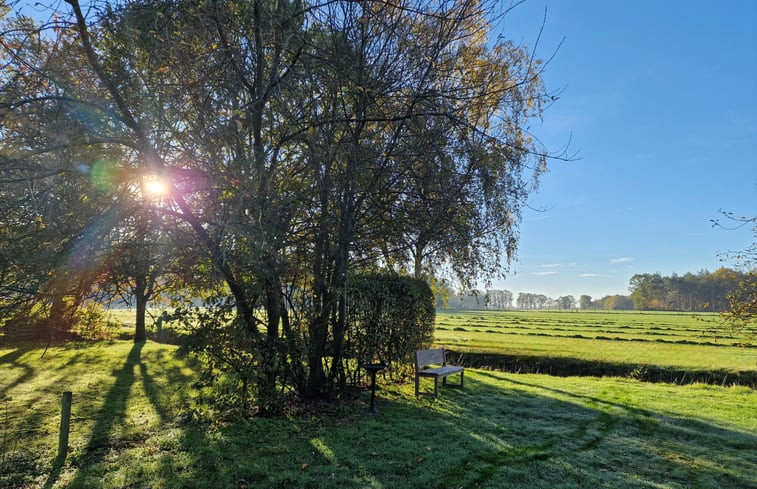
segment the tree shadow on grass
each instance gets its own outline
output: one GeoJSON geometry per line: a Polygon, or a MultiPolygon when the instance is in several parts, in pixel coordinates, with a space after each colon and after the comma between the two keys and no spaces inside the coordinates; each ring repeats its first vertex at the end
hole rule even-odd
{"type": "Polygon", "coordinates": [[[5,371],[2,376],[2,383],[0,383],[0,399],[3,399],[10,390],[19,385],[29,380],[33,377],[35,372],[34,368],[19,362],[18,361],[23,355],[35,349],[35,346],[19,346],[14,350],[0,357],[0,372],[8,368],[8,367],[21,369],[22,373],[8,383],[8,375],[5,371]]]}
{"type": "MultiPolygon", "coordinates": [[[[72,465],[83,467],[97,467],[114,451],[129,446],[130,441],[114,435],[114,430],[123,423],[128,414],[127,406],[134,385],[141,380],[146,396],[160,419],[161,424],[166,422],[167,405],[165,406],[158,387],[150,374],[143,360],[144,343],[135,343],[130,350],[122,367],[113,371],[114,382],[110,387],[98,412],[94,415],[95,421],[91,434],[81,454],[77,456],[72,465]]],[[[44,487],[46,489],[53,486],[64,468],[65,460],[59,458],[54,462],[44,487]]],[[[72,486],[87,485],[86,479],[93,475],[85,470],[79,470],[71,483],[72,486]]],[[[181,382],[187,380],[178,372],[168,372],[174,381],[181,382]]]]}
{"type": "Polygon", "coordinates": [[[596,397],[572,402],[553,397],[549,391],[525,390],[507,384],[503,378],[476,371],[469,379],[467,389],[443,389],[439,400],[379,399],[381,415],[373,416],[360,412],[340,417],[295,422],[259,420],[228,426],[214,432],[187,432],[183,449],[192,457],[185,467],[195,478],[210,477],[204,487],[212,487],[215,479],[222,488],[235,483],[234,476],[257,488],[300,487],[327,488],[456,488],[460,487],[557,488],[613,487],[628,488],[666,487],[741,488],[757,487],[754,469],[757,437],[685,419],[678,419],[596,397]]]}
{"type": "MultiPolygon", "coordinates": [[[[539,460],[533,468],[537,474],[563,474],[555,482],[557,487],[571,487],[567,483],[577,476],[576,487],[614,487],[689,486],[719,488],[723,487],[742,488],[757,487],[757,435],[720,427],[700,420],[661,414],[651,409],[609,398],[578,394],[565,390],[516,379],[517,375],[502,376],[479,370],[477,376],[484,392],[501,402],[490,415],[478,417],[477,423],[483,432],[507,431],[500,439],[513,447],[532,462],[539,460]]],[[[462,403],[460,411],[473,418],[477,410],[462,403]]],[[[499,452],[509,456],[513,454],[512,448],[499,452]]],[[[520,486],[516,484],[509,487],[533,487],[527,484],[520,486]]],[[[620,382],[616,387],[622,390],[624,385],[620,382]]]]}
{"type": "MultiPolygon", "coordinates": [[[[112,373],[115,379],[106,396],[102,406],[97,416],[90,438],[78,463],[82,465],[93,465],[103,461],[109,447],[111,429],[126,415],[126,406],[130,390],[136,379],[133,368],[140,362],[141,353],[144,343],[135,343],[131,349],[122,368],[112,373]]],[[[64,466],[66,454],[55,459],[43,489],[50,489],[57,480],[64,466]]]]}
{"type": "MultiPolygon", "coordinates": [[[[146,470],[123,483],[129,487],[212,487],[299,488],[485,488],[645,488],[652,487],[757,488],[754,472],[757,437],[713,426],[703,422],[665,416],[645,408],[602,397],[580,395],[531,382],[516,376],[473,371],[466,375],[466,389],[442,389],[439,399],[417,398],[394,389],[379,390],[379,416],[366,414],[368,392],[355,405],[343,405],[316,417],[289,419],[257,419],[209,424],[193,423],[170,427],[177,439],[163,443],[146,470]]],[[[108,421],[99,419],[81,462],[84,467],[72,485],[86,488],[97,469],[90,470],[88,480],[83,474],[105,459],[99,448],[107,445],[98,440],[115,426],[119,409],[127,400],[121,393],[136,382],[135,365],[139,365],[140,375],[150,377],[131,352],[126,363],[106,399],[108,421]]],[[[162,404],[160,389],[144,386],[153,404],[162,404]]]]}

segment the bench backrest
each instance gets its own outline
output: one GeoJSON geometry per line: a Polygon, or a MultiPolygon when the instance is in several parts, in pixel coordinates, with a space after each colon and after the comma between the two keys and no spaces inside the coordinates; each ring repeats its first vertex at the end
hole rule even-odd
{"type": "Polygon", "coordinates": [[[445,357],[443,348],[436,348],[438,349],[422,350],[415,351],[416,369],[421,369],[428,365],[446,365],[445,357]]]}

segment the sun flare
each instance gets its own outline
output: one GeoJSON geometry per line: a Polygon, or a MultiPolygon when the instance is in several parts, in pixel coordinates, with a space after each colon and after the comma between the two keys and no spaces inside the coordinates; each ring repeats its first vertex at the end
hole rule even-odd
{"type": "Polygon", "coordinates": [[[161,197],[167,193],[167,188],[165,184],[157,178],[153,177],[154,178],[147,179],[144,183],[144,191],[148,196],[155,197],[161,197]]]}

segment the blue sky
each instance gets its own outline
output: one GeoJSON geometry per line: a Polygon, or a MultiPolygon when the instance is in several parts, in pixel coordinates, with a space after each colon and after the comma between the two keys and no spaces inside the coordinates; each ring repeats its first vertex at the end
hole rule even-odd
{"type": "Polygon", "coordinates": [[[527,210],[522,221],[519,259],[510,267],[515,274],[493,285],[516,292],[538,292],[551,296],[588,294],[593,297],[628,292],[628,281],[634,273],[659,272],[666,275],[721,267],[718,253],[745,248],[754,238],[749,228],[732,231],[711,227],[721,208],[742,215],[757,216],[757,2],[753,0],[720,2],[688,1],[635,1],[530,0],[509,13],[500,29],[511,40],[534,45],[547,7],[547,22],[536,54],[547,59],[565,37],[564,41],[543,77],[548,89],[564,89],[558,102],[545,111],[543,123],[534,125],[532,132],[554,151],[570,140],[580,159],[570,163],[552,162],[529,206],[542,211],[527,210]]]}
{"type": "Polygon", "coordinates": [[[570,151],[578,151],[578,161],[552,162],[538,193],[533,195],[524,214],[518,260],[512,264],[509,277],[492,285],[516,292],[541,292],[550,296],[626,294],[630,277],[636,273],[659,272],[666,275],[721,267],[720,253],[744,248],[754,239],[750,228],[731,231],[711,227],[721,209],[744,215],[757,216],[757,0],[731,0],[720,2],[693,0],[636,1],[604,0],[527,0],[506,16],[499,29],[506,38],[533,46],[546,11],[546,22],[536,55],[548,59],[564,38],[564,42],[546,69],[544,80],[548,90],[563,90],[558,101],[544,112],[543,123],[534,123],[532,132],[554,152],[570,141],[570,151]]]}

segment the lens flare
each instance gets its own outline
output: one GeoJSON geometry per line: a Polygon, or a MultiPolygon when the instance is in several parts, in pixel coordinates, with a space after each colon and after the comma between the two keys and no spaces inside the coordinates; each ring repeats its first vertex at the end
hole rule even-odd
{"type": "Polygon", "coordinates": [[[165,194],[166,190],[165,185],[161,182],[156,180],[152,180],[145,183],[145,189],[148,194],[153,195],[159,196],[165,194]]]}
{"type": "Polygon", "coordinates": [[[166,195],[168,191],[166,184],[157,176],[149,176],[144,178],[142,186],[142,190],[144,197],[149,198],[158,198],[162,197],[166,195]]]}

